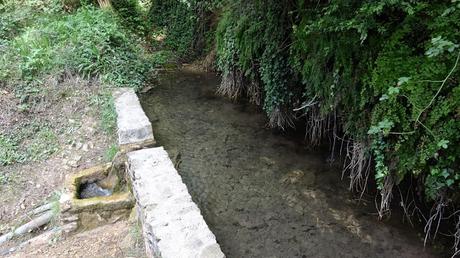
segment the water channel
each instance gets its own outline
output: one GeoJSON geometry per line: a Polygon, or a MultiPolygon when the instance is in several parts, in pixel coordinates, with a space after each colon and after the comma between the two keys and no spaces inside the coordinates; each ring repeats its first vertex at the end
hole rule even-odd
{"type": "Polygon", "coordinates": [[[424,249],[420,234],[401,223],[390,223],[378,221],[373,202],[356,202],[356,197],[348,191],[346,179],[342,180],[340,165],[332,165],[327,162],[328,153],[309,150],[308,146],[267,128],[265,116],[257,108],[246,103],[233,103],[214,94],[219,81],[215,74],[185,70],[164,73],[153,89],[141,96],[141,102],[152,123],[155,137],[159,145],[164,146],[175,163],[194,200],[200,208],[204,217],[228,258],[255,257],[271,258],[305,257],[435,257],[435,253],[428,248],[424,249]]]}

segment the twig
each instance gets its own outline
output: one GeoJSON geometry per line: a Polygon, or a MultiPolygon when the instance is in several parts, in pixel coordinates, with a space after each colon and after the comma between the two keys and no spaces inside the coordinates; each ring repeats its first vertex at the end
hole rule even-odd
{"type": "Polygon", "coordinates": [[[315,95],[309,102],[302,106],[298,108],[293,109],[294,112],[299,111],[303,109],[314,105],[318,103],[316,100],[315,102],[315,100],[317,96],[315,95]]]}
{"type": "MultiPolygon", "coordinates": [[[[425,108],[421,110],[415,121],[418,122],[419,122],[420,117],[426,109],[427,109],[432,105],[434,101],[440,93],[445,84],[450,77],[456,69],[460,59],[460,52],[459,50],[454,66],[442,82],[441,85],[429,103],[425,108]]],[[[423,124],[422,125],[423,127],[423,124]]]]}

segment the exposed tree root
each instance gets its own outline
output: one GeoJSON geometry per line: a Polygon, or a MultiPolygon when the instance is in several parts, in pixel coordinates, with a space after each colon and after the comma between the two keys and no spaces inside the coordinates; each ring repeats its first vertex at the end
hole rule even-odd
{"type": "Polygon", "coordinates": [[[349,189],[360,192],[362,197],[366,189],[367,184],[369,177],[371,169],[371,159],[368,150],[369,149],[367,145],[361,142],[357,141],[353,141],[347,144],[346,149],[346,155],[342,175],[342,179],[347,171],[350,179],[349,189]]]}
{"type": "Polygon", "coordinates": [[[444,211],[448,204],[447,203],[444,196],[440,195],[438,199],[433,207],[430,212],[430,216],[426,223],[424,230],[425,234],[424,242],[425,246],[427,242],[429,238],[430,238],[434,239],[439,231],[439,227],[443,218],[444,211]],[[435,227],[433,229],[433,223],[435,227]]]}
{"type": "Polygon", "coordinates": [[[390,206],[393,195],[393,189],[395,185],[395,181],[393,175],[389,175],[385,177],[383,186],[380,192],[381,197],[380,204],[377,208],[378,210],[379,218],[382,218],[391,214],[391,210],[390,206]]]}
{"type": "Polygon", "coordinates": [[[104,9],[109,8],[111,7],[111,3],[110,0],[97,0],[100,7],[104,9]]]}
{"type": "Polygon", "coordinates": [[[269,125],[272,127],[278,127],[284,130],[287,127],[294,127],[294,118],[291,112],[278,107],[273,111],[269,114],[269,125]]]}
{"type": "Polygon", "coordinates": [[[262,104],[262,100],[263,94],[260,85],[259,81],[255,80],[252,80],[249,84],[247,91],[247,95],[248,97],[250,102],[258,106],[259,106],[262,104]]]}
{"type": "Polygon", "coordinates": [[[37,215],[46,211],[48,211],[54,208],[57,204],[56,204],[52,202],[44,205],[40,206],[36,208],[30,212],[28,213],[31,215],[37,215]]]}
{"type": "Polygon", "coordinates": [[[237,69],[235,69],[232,71],[227,73],[222,76],[222,80],[217,90],[217,94],[228,97],[229,98],[234,101],[241,97],[244,91],[243,75],[241,71],[237,69]]]}
{"type": "Polygon", "coordinates": [[[456,228],[455,228],[456,230],[454,234],[454,244],[453,248],[455,253],[454,254],[452,257],[454,257],[458,254],[460,254],[460,215],[456,215],[457,219],[456,228]]]}
{"type": "Polygon", "coordinates": [[[317,105],[316,97],[306,102],[304,102],[302,106],[293,110],[295,112],[300,112],[302,113],[295,118],[298,119],[305,116],[306,123],[306,127],[305,138],[310,145],[317,146],[323,142],[324,140],[329,138],[330,142],[333,143],[333,151],[334,153],[336,139],[333,135],[337,135],[340,130],[340,123],[337,122],[338,117],[336,111],[331,112],[326,115],[322,114],[319,105],[317,105]]]}

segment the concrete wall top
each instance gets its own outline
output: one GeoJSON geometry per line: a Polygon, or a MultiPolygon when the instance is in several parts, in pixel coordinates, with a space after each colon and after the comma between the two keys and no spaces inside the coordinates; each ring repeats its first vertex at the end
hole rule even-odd
{"type": "Polygon", "coordinates": [[[220,248],[213,233],[209,229],[197,205],[193,202],[188,190],[163,147],[158,148],[144,149],[128,153],[129,174],[131,178],[133,190],[137,203],[139,217],[142,223],[147,252],[150,257],[177,258],[225,258],[220,248]]]}
{"type": "Polygon", "coordinates": [[[138,97],[132,88],[120,88],[115,90],[113,94],[116,112],[117,114],[117,127],[118,141],[119,145],[136,144],[142,144],[146,142],[154,142],[152,127],[140,104],[138,97]]]}

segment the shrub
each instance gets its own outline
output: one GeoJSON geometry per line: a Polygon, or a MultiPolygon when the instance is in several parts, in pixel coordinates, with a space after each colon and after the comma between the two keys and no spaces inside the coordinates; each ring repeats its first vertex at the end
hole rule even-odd
{"type": "Polygon", "coordinates": [[[35,80],[48,73],[58,73],[64,70],[68,70],[86,77],[100,76],[108,84],[116,86],[124,86],[140,88],[150,69],[149,57],[137,41],[133,41],[134,36],[119,25],[118,20],[111,12],[98,9],[89,9],[83,8],[73,14],[62,16],[52,16],[40,19],[38,23],[26,29],[22,34],[11,40],[10,47],[6,50],[4,58],[0,59],[0,67],[3,72],[0,79],[12,81],[22,80],[29,81],[35,80]]]}

